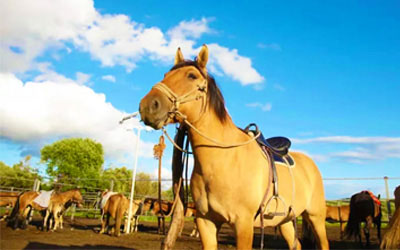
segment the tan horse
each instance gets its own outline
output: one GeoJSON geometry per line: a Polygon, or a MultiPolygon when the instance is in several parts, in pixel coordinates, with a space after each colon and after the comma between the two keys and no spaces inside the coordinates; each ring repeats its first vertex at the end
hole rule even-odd
{"type": "MultiPolygon", "coordinates": [[[[21,194],[18,198],[15,206],[12,212],[13,222],[14,220],[13,226],[14,230],[17,226],[22,216],[23,222],[22,227],[26,227],[28,221],[28,215],[33,209],[38,211],[42,211],[44,212],[47,208],[41,206],[34,202],[34,199],[39,196],[40,192],[28,191],[21,194]]],[[[52,194],[50,201],[51,204],[54,200],[61,203],[64,204],[69,201],[76,201],[76,203],[82,203],[83,201],[81,193],[78,189],[74,189],[68,191],[57,193],[52,194]]],[[[48,219],[45,216],[43,223],[43,230],[48,219]]]]}
{"type": "MultiPolygon", "coordinates": [[[[120,230],[123,217],[128,215],[129,205],[129,200],[122,194],[118,193],[113,195],[109,197],[102,211],[102,215],[101,219],[102,225],[101,229],[99,233],[101,234],[106,232],[108,233],[110,217],[114,218],[115,220],[114,228],[112,229],[111,233],[118,237],[120,236],[120,230]]],[[[142,201],[140,200],[134,200],[132,204],[132,208],[131,212],[132,216],[131,221],[131,227],[136,233],[138,226],[138,213],[140,213],[139,209],[140,209],[142,201]]],[[[128,228],[127,227],[128,222],[126,218],[124,232],[126,233],[128,228]]]]}
{"type": "Polygon", "coordinates": [[[51,218],[49,228],[53,231],[57,230],[59,226],[62,230],[63,228],[63,215],[66,210],[73,204],[77,204],[77,207],[81,207],[81,203],[77,200],[69,200],[65,203],[62,199],[58,200],[52,199],[49,204],[49,205],[46,210],[46,215],[44,221],[45,222],[50,218],[51,218]]]}
{"type": "MultiPolygon", "coordinates": [[[[227,223],[235,230],[237,249],[252,249],[254,226],[260,225],[258,212],[265,195],[267,200],[272,197],[273,188],[266,194],[267,187],[271,185],[269,178],[271,174],[268,160],[259,146],[251,137],[236,126],[226,110],[223,97],[213,78],[207,72],[208,48],[204,45],[195,61],[185,61],[179,48],[176,54],[174,67],[166,73],[163,80],[154,86],[151,90],[140,102],[140,114],[144,123],[156,129],[160,129],[166,125],[172,123],[190,124],[189,133],[189,139],[192,145],[195,163],[191,178],[191,190],[196,206],[197,224],[204,249],[217,249],[217,232],[223,223],[227,223]],[[233,144],[244,144],[239,147],[233,144]]],[[[277,164],[277,173],[279,181],[278,188],[280,199],[274,199],[269,204],[269,208],[274,208],[286,216],[277,216],[263,221],[264,226],[280,226],[281,231],[290,248],[296,247],[301,248],[300,243],[297,239],[292,221],[295,216],[303,215],[306,221],[310,222],[318,243],[318,248],[328,249],[329,245],[326,234],[325,223],[326,209],[323,185],[321,175],[315,163],[307,156],[301,153],[290,153],[296,163],[295,167],[289,169],[286,165],[277,164]]],[[[265,215],[276,210],[265,211],[265,215]]]]}
{"type": "MultiPolygon", "coordinates": [[[[12,208],[14,207],[18,197],[19,193],[17,192],[0,192],[0,207],[5,207],[8,209],[12,208]]],[[[1,215],[0,221],[1,221],[5,220],[8,216],[9,209],[2,217],[1,215]]]]}
{"type": "Polygon", "coordinates": [[[327,205],[326,215],[326,219],[327,221],[338,222],[340,223],[340,238],[342,239],[344,235],[345,226],[345,222],[347,222],[349,217],[350,210],[350,206],[348,205],[335,206],[331,206],[327,205]]]}
{"type": "Polygon", "coordinates": [[[380,246],[381,249],[400,249],[400,186],[398,186],[395,190],[394,192],[396,208],[395,212],[393,216],[390,221],[388,230],[384,236],[382,242],[380,246]]]}

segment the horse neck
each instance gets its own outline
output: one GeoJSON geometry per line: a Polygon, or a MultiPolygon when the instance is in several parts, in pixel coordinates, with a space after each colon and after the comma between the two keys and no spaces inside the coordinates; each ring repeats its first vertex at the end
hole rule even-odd
{"type": "Polygon", "coordinates": [[[60,198],[61,198],[63,204],[67,203],[68,201],[72,200],[75,190],[71,190],[64,192],[60,194],[60,198]]]}
{"type": "MultiPolygon", "coordinates": [[[[228,114],[224,122],[221,121],[217,116],[214,111],[208,109],[199,119],[192,123],[194,127],[199,130],[203,134],[212,139],[220,143],[227,145],[231,144],[231,145],[239,143],[244,142],[250,138],[244,133],[239,129],[236,126],[228,114]]],[[[189,127],[189,137],[194,154],[195,158],[201,156],[203,153],[207,155],[209,151],[207,150],[218,148],[218,146],[213,142],[201,135],[193,129],[189,127]]],[[[208,161],[212,161],[214,159],[210,157],[202,157],[202,160],[208,161]]]]}

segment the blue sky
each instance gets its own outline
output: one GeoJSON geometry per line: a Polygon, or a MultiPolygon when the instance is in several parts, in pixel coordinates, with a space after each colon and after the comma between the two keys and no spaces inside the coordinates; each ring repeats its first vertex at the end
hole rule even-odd
{"type": "MultiPolygon", "coordinates": [[[[214,75],[224,95],[229,112],[237,125],[243,127],[252,122],[257,123],[266,137],[280,135],[292,138],[293,149],[307,153],[316,161],[324,177],[399,177],[400,139],[399,119],[400,98],[400,3],[396,1],[375,2],[369,1],[307,1],[284,3],[265,1],[254,1],[250,4],[236,1],[196,1],[189,4],[185,1],[94,1],[1,1],[0,6],[0,160],[12,165],[28,154],[33,155],[32,163],[43,171],[45,167],[39,163],[39,151],[42,146],[62,138],[79,136],[92,138],[102,143],[105,149],[107,167],[132,166],[136,132],[126,130],[139,125],[138,120],[119,126],[118,119],[137,110],[139,101],[172,65],[176,48],[180,46],[186,58],[194,58],[203,43],[210,47],[209,71],[214,75]]],[[[327,198],[346,197],[364,188],[383,194],[384,181],[325,181],[327,198]]],[[[158,140],[160,131],[143,132],[138,170],[154,174],[157,164],[151,155],[152,147],[158,140]]],[[[171,144],[168,145],[164,167],[165,178],[170,175],[171,144]]],[[[400,179],[389,182],[391,190],[400,183],[400,179]]],[[[171,125],[169,130],[172,134],[175,130],[171,125]]]]}

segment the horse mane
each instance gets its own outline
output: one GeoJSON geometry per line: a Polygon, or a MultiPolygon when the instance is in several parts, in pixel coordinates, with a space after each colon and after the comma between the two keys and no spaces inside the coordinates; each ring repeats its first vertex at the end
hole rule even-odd
{"type": "Polygon", "coordinates": [[[198,64],[196,60],[192,61],[193,60],[186,60],[173,66],[170,70],[171,71],[184,67],[188,66],[192,66],[196,68],[202,75],[203,77],[207,79],[208,84],[208,88],[207,95],[208,102],[212,110],[214,110],[214,111],[218,118],[221,122],[225,122],[228,116],[225,106],[225,103],[224,98],[221,91],[218,86],[213,76],[207,73],[203,72],[203,71],[198,64]]]}

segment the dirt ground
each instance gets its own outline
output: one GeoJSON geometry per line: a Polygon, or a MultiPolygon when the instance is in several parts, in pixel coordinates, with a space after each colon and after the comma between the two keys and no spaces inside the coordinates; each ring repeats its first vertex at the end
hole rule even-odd
{"type": "MultiPolygon", "coordinates": [[[[64,218],[65,222],[64,229],[53,232],[43,232],[38,229],[39,222],[39,218],[35,218],[26,230],[13,230],[7,226],[4,221],[0,222],[0,249],[105,249],[159,249],[164,236],[157,233],[157,223],[145,222],[140,222],[139,227],[139,232],[128,235],[123,235],[119,238],[107,235],[99,235],[100,223],[99,219],[75,218],[74,222],[70,222],[69,218],[64,218]]],[[[200,240],[189,236],[193,227],[193,222],[185,222],[185,227],[182,236],[178,238],[175,249],[201,249],[201,244],[200,240]]],[[[359,244],[349,240],[343,241],[339,240],[339,234],[338,227],[334,226],[328,226],[327,229],[331,249],[360,249],[359,244]]],[[[273,229],[267,228],[265,234],[265,249],[287,249],[287,245],[280,235],[275,238],[273,229]]],[[[235,241],[233,231],[229,227],[224,225],[219,234],[219,249],[234,249],[235,241]]],[[[259,249],[260,245],[260,234],[257,228],[255,232],[253,248],[259,249]]],[[[370,249],[379,249],[375,229],[373,229],[372,236],[372,244],[370,249]]],[[[302,233],[300,227],[298,232],[302,233]]],[[[382,234],[386,231],[384,228],[382,234]]]]}

